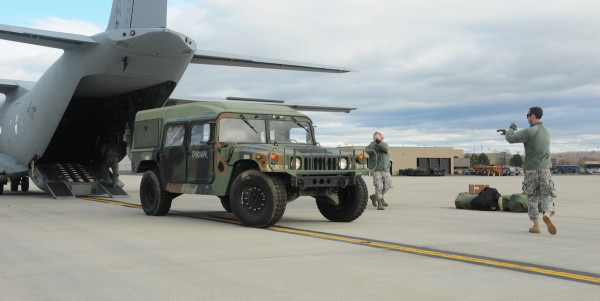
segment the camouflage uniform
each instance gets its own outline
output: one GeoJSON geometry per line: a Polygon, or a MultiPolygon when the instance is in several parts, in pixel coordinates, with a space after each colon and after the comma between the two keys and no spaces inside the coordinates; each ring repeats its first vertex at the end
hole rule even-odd
{"type": "Polygon", "coordinates": [[[538,202],[541,202],[543,211],[548,212],[553,215],[555,211],[553,199],[556,195],[550,171],[551,165],[549,144],[550,146],[550,136],[548,130],[543,127],[543,122],[532,122],[530,127],[519,131],[511,128],[506,131],[506,140],[510,143],[524,143],[525,151],[525,161],[523,167],[525,171],[525,175],[523,183],[523,193],[528,196],[528,211],[530,220],[537,221],[539,216],[538,207],[538,202]]]}
{"type": "Polygon", "coordinates": [[[383,209],[383,206],[387,205],[384,200],[384,194],[391,188],[392,182],[391,176],[389,172],[390,164],[390,158],[388,152],[388,145],[382,141],[378,143],[373,141],[364,149],[369,155],[368,167],[372,170],[373,184],[375,187],[375,194],[371,196],[374,206],[377,202],[378,209],[383,209]]]}
{"type": "Polygon", "coordinates": [[[551,174],[549,169],[542,169],[540,170],[526,170],[523,183],[523,193],[528,196],[528,214],[531,221],[538,220],[539,215],[538,208],[538,204],[541,203],[543,211],[554,213],[554,204],[552,199],[556,197],[554,183],[551,178],[551,174]]]}
{"type": "Polygon", "coordinates": [[[376,199],[379,200],[383,200],[384,198],[384,194],[390,189],[392,184],[391,183],[392,181],[391,176],[388,170],[383,170],[385,171],[374,171],[372,172],[373,180],[373,184],[375,187],[375,191],[376,199]]]}
{"type": "Polygon", "coordinates": [[[109,176],[109,168],[113,169],[112,170],[112,186],[115,186],[117,184],[119,175],[118,171],[118,167],[119,147],[117,143],[113,141],[109,141],[101,147],[101,154],[104,159],[102,167],[102,170],[104,174],[104,179],[108,180],[109,176]]]}

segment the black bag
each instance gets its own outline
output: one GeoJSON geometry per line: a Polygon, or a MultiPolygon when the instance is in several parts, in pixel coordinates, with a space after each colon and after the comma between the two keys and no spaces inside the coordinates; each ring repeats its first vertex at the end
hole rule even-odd
{"type": "Polygon", "coordinates": [[[474,210],[493,211],[498,211],[499,209],[498,202],[498,198],[502,195],[494,188],[486,187],[480,192],[478,196],[474,198],[471,202],[471,204],[474,210]]]}

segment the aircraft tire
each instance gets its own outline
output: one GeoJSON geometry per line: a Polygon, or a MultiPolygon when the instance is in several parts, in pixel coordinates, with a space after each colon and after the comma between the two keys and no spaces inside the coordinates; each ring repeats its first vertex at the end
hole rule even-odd
{"type": "Polygon", "coordinates": [[[230,197],[228,196],[219,196],[219,198],[224,209],[228,212],[233,212],[233,210],[231,206],[230,197]]]}
{"type": "Polygon", "coordinates": [[[269,176],[257,170],[247,170],[239,175],[234,181],[232,185],[230,198],[231,200],[230,204],[234,213],[243,226],[261,228],[273,225],[281,219],[285,210],[287,197],[285,188],[281,180],[274,176],[269,176]]]}
{"type": "Polygon", "coordinates": [[[323,200],[323,197],[316,197],[317,202],[317,206],[322,215],[329,220],[335,222],[350,222],[360,217],[366,208],[368,201],[368,190],[366,184],[362,178],[363,177],[358,177],[355,185],[339,189],[338,194],[340,204],[337,206],[323,200]]]}
{"type": "Polygon", "coordinates": [[[18,191],[19,183],[20,185],[20,180],[18,179],[16,180],[11,180],[10,185],[10,190],[14,192],[18,191]]]}
{"type": "Polygon", "coordinates": [[[164,189],[158,173],[155,169],[145,172],[142,178],[140,186],[140,196],[142,207],[146,215],[155,216],[161,216],[165,215],[169,212],[173,198],[171,194],[164,189]]]}
{"type": "Polygon", "coordinates": [[[22,177],[21,180],[21,191],[24,192],[30,191],[29,190],[29,178],[27,177],[22,177]]]}

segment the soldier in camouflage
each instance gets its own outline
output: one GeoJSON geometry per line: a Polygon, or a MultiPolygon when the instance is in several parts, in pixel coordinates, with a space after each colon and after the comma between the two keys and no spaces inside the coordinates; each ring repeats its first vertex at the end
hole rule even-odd
{"type": "Polygon", "coordinates": [[[552,220],[555,211],[553,199],[556,195],[555,190],[550,171],[551,166],[550,151],[550,136],[548,130],[543,127],[541,120],[543,113],[542,107],[531,107],[527,114],[527,119],[530,124],[529,128],[523,130],[517,131],[516,125],[513,122],[508,130],[498,130],[502,135],[506,135],[506,140],[510,143],[524,143],[526,157],[523,166],[525,173],[523,184],[523,193],[527,195],[528,199],[528,215],[533,225],[528,231],[532,233],[540,233],[538,205],[541,202],[543,213],[543,219],[550,233],[554,235],[558,232],[552,220]]]}
{"type": "Polygon", "coordinates": [[[117,186],[119,174],[118,168],[119,148],[115,138],[110,137],[108,141],[103,145],[100,151],[103,158],[102,171],[104,175],[104,179],[107,180],[109,179],[109,167],[112,171],[111,187],[117,186]]]}
{"type": "Polygon", "coordinates": [[[369,196],[374,206],[379,210],[385,210],[384,206],[388,206],[384,199],[384,194],[391,188],[392,182],[391,176],[389,171],[390,167],[390,158],[388,151],[389,146],[384,141],[384,136],[378,132],[373,133],[373,141],[367,146],[365,150],[369,156],[368,167],[372,170],[373,182],[375,189],[375,194],[369,196]]]}

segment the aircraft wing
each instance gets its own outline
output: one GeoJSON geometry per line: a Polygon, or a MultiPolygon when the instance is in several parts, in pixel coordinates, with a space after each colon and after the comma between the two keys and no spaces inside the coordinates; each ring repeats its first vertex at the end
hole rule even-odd
{"type": "MultiPolygon", "coordinates": [[[[331,112],[340,112],[349,113],[358,108],[337,107],[321,106],[301,105],[289,104],[285,104],[280,100],[257,99],[251,98],[227,97],[226,100],[241,101],[261,102],[272,103],[275,105],[284,106],[292,108],[298,111],[308,111],[331,112]]],[[[170,98],[164,103],[164,107],[183,104],[198,102],[225,101],[221,99],[213,99],[209,100],[209,98],[197,99],[170,98]]]]}
{"type": "Polygon", "coordinates": [[[197,64],[218,65],[244,67],[290,70],[319,72],[336,73],[343,73],[353,71],[347,68],[321,65],[290,61],[264,58],[217,52],[197,50],[191,62],[197,64]]]}
{"type": "Polygon", "coordinates": [[[94,44],[98,43],[90,37],[82,35],[73,34],[36,29],[5,25],[0,25],[0,39],[1,39],[47,47],[57,48],[66,50],[76,48],[84,44],[94,44]]]}
{"type": "Polygon", "coordinates": [[[300,105],[286,104],[282,104],[282,106],[286,106],[294,109],[298,111],[309,111],[330,112],[338,112],[349,113],[352,111],[358,109],[356,108],[337,107],[319,106],[300,105]]]}
{"type": "Polygon", "coordinates": [[[25,81],[20,81],[4,79],[0,79],[0,93],[6,94],[7,93],[15,89],[20,86],[28,90],[30,90],[35,84],[35,82],[25,81]]]}

